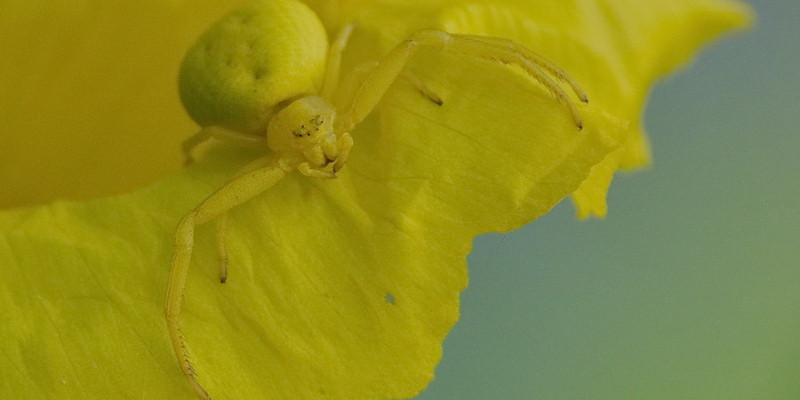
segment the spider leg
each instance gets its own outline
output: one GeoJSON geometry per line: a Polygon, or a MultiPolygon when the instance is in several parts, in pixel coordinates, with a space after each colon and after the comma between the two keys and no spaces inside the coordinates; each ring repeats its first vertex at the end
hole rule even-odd
{"type": "MultiPolygon", "coordinates": [[[[220,282],[225,284],[227,280],[228,260],[225,238],[225,234],[227,229],[227,212],[223,212],[220,216],[216,218],[216,235],[217,247],[220,264],[220,282]]],[[[253,161],[242,168],[228,181],[230,182],[245,174],[260,168],[264,168],[274,162],[272,157],[263,157],[253,161]]]]}
{"type": "Polygon", "coordinates": [[[227,228],[227,219],[228,213],[224,211],[216,220],[216,227],[215,231],[220,265],[220,283],[224,283],[227,281],[228,259],[225,241],[225,235],[227,228]]]}
{"type": "Polygon", "coordinates": [[[370,61],[366,62],[361,62],[351,69],[341,82],[336,94],[336,98],[332,100],[338,109],[342,110],[346,109],[346,106],[350,106],[357,91],[366,76],[378,65],[378,61],[370,61]]]}
{"type": "Polygon", "coordinates": [[[331,179],[336,177],[334,170],[327,170],[312,166],[309,162],[303,162],[297,165],[297,169],[300,173],[306,176],[323,179],[331,179]]]}
{"type": "Polygon", "coordinates": [[[192,153],[195,148],[206,141],[211,137],[211,132],[204,128],[199,130],[199,131],[182,142],[182,150],[184,157],[184,165],[188,165],[193,164],[195,160],[192,153]]]}
{"type": "Polygon", "coordinates": [[[185,140],[182,144],[182,149],[184,156],[184,165],[192,164],[195,160],[192,154],[193,150],[198,146],[211,138],[236,143],[244,147],[265,146],[265,137],[252,134],[243,133],[217,126],[209,126],[203,128],[199,131],[185,140]]]}
{"type": "Polygon", "coordinates": [[[443,104],[443,100],[437,94],[427,87],[427,86],[418,76],[408,69],[404,69],[401,76],[411,82],[417,89],[422,95],[435,104],[440,106],[443,104]]]}
{"type": "Polygon", "coordinates": [[[349,156],[351,150],[353,146],[353,140],[349,132],[344,132],[338,137],[337,142],[337,146],[339,150],[339,153],[333,167],[333,172],[335,173],[339,171],[346,162],[349,156]]]}
{"type": "Polygon", "coordinates": [[[517,54],[529,62],[539,66],[560,81],[567,84],[582,103],[588,103],[588,97],[585,92],[576,81],[566,74],[566,72],[549,60],[514,41],[506,38],[474,35],[451,34],[451,36],[463,39],[476,41],[504,48],[509,52],[517,54]]]}
{"type": "Polygon", "coordinates": [[[181,368],[194,391],[200,398],[210,400],[209,396],[197,380],[196,373],[191,363],[188,349],[180,326],[180,314],[194,243],[194,231],[197,226],[223,215],[230,209],[267,190],[287,175],[289,171],[276,162],[271,162],[265,157],[245,167],[250,170],[233,179],[207,198],[181,220],[176,230],[174,241],[174,252],[170,271],[165,303],[165,317],[173,348],[181,368]]]}
{"type": "Polygon", "coordinates": [[[330,47],[327,60],[326,70],[322,87],[320,91],[320,96],[327,100],[331,100],[338,87],[342,55],[354,27],[353,23],[343,27],[338,33],[336,38],[330,47]]]}
{"type": "MultiPolygon", "coordinates": [[[[378,64],[377,60],[376,61],[363,62],[357,65],[352,69],[343,82],[337,95],[336,101],[337,105],[350,105],[357,90],[364,79],[378,64]]],[[[443,105],[443,100],[432,90],[414,73],[408,69],[404,69],[400,76],[414,85],[418,92],[436,105],[443,105]]]]}
{"type": "Polygon", "coordinates": [[[352,99],[350,106],[341,116],[343,129],[349,131],[366,117],[377,105],[396,78],[401,74],[412,56],[423,46],[432,48],[444,52],[464,55],[475,58],[506,64],[514,64],[520,67],[533,79],[543,86],[561,103],[567,107],[577,128],[582,129],[582,118],[575,104],[562,88],[551,76],[568,83],[576,93],[580,100],[584,101],[586,97],[582,90],[560,69],[543,58],[519,45],[509,46],[508,42],[499,39],[470,35],[454,35],[441,31],[427,30],[417,32],[397,46],[382,59],[363,82],[352,99]]]}

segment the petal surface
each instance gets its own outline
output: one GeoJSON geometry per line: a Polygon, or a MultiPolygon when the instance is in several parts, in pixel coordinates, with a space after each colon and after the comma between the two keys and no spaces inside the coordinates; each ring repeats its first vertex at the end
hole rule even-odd
{"type": "MultiPolygon", "coordinates": [[[[427,385],[441,356],[441,343],[459,315],[458,299],[467,282],[466,258],[475,234],[515,229],[542,215],[589,180],[596,168],[627,147],[639,110],[634,98],[643,99],[647,86],[618,70],[630,60],[614,55],[614,46],[594,44],[592,35],[575,34],[594,25],[605,28],[607,36],[628,43],[596,2],[580,2],[560,8],[546,1],[535,4],[555,14],[586,16],[573,28],[536,22],[528,5],[445,2],[388,4],[360,2],[350,16],[359,26],[345,60],[345,71],[379,56],[416,29],[431,28],[509,36],[553,60],[598,96],[581,109],[586,128],[578,132],[566,111],[549,93],[515,68],[423,50],[409,67],[445,101],[440,107],[422,97],[408,81],[397,81],[373,115],[352,133],[356,142],[350,161],[337,179],[324,182],[294,174],[269,191],[231,212],[228,241],[231,264],[228,284],[219,284],[212,228],[200,227],[184,308],[185,331],[201,381],[216,398],[364,399],[412,397],[427,385]],[[518,27],[499,24],[511,15],[518,27]]],[[[5,397],[30,399],[139,397],[151,399],[192,398],[171,352],[162,313],[173,231],[178,219],[259,153],[220,145],[192,167],[135,193],[81,203],[67,202],[0,212],[0,262],[8,279],[0,280],[0,308],[10,311],[0,316],[0,355],[9,367],[0,378],[0,391],[5,397]]],[[[324,22],[335,32],[338,16],[331,13],[324,22]]]]}

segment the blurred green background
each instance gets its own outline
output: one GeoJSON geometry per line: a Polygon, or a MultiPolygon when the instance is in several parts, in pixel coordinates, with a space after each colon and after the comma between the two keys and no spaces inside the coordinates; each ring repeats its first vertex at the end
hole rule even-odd
{"type": "Polygon", "coordinates": [[[796,0],[750,0],[757,14],[754,29],[724,39],[702,52],[692,65],[661,82],[651,95],[645,119],[652,143],[654,163],[648,170],[618,176],[611,188],[608,218],[576,222],[572,205],[566,201],[540,220],[514,233],[480,236],[469,259],[471,284],[463,295],[462,318],[445,342],[445,355],[432,385],[418,398],[426,400],[473,399],[800,399],[800,140],[798,97],[800,93],[800,2],[796,0]]]}

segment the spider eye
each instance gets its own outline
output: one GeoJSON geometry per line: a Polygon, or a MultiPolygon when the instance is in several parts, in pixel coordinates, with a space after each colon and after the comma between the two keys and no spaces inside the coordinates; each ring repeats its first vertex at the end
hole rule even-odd
{"type": "Polygon", "coordinates": [[[327,137],[332,134],[335,112],[334,107],[318,96],[307,96],[294,101],[282,109],[271,118],[267,131],[267,144],[270,149],[279,152],[303,150],[320,143],[327,137]]]}
{"type": "Polygon", "coordinates": [[[324,119],[322,115],[316,115],[310,119],[306,122],[302,124],[299,128],[292,130],[292,133],[295,138],[299,138],[315,136],[320,130],[324,122],[324,119]]]}

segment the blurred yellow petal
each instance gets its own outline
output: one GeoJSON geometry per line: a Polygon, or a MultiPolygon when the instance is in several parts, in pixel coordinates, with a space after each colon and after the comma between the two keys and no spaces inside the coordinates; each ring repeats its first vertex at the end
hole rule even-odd
{"type": "MultiPolygon", "coordinates": [[[[597,188],[607,184],[616,165],[611,162],[629,140],[647,89],[643,75],[617,48],[624,44],[633,49],[638,30],[625,31],[615,18],[640,18],[638,14],[608,13],[604,2],[531,2],[521,6],[435,1],[412,3],[352,1],[347,15],[329,8],[322,18],[330,32],[346,20],[358,23],[351,46],[345,54],[345,71],[381,55],[415,29],[433,28],[508,36],[547,56],[579,80],[593,100],[581,108],[585,128],[579,132],[564,107],[547,92],[514,68],[423,50],[409,67],[445,100],[441,107],[425,99],[407,81],[399,80],[375,113],[352,133],[356,142],[350,159],[337,180],[323,181],[294,174],[261,196],[231,211],[228,240],[231,265],[228,284],[219,284],[212,228],[200,228],[182,316],[200,380],[216,398],[369,399],[411,398],[427,385],[441,356],[441,342],[458,318],[458,296],[467,284],[466,258],[475,234],[515,229],[543,214],[589,179],[597,188]]],[[[131,194],[81,203],[65,202],[0,213],[0,262],[8,279],[0,281],[0,346],[4,369],[0,379],[0,395],[9,398],[119,398],[176,399],[193,397],[171,352],[161,312],[173,231],[179,218],[220,185],[242,165],[263,153],[219,145],[193,167],[131,194]]],[[[149,67],[139,84],[151,89],[138,106],[126,109],[130,96],[116,87],[133,81],[93,71],[85,82],[107,87],[113,106],[76,107],[67,113],[115,133],[108,125],[151,144],[147,135],[167,135],[173,152],[152,162],[178,162],[177,141],[192,129],[178,109],[173,82],[157,85],[144,78],[167,76],[149,67]],[[124,116],[160,123],[126,127],[124,116]]],[[[146,2],[132,15],[164,22],[149,29],[111,13],[97,15],[102,24],[122,27],[116,42],[133,43],[139,31],[156,37],[146,46],[165,52],[173,75],[183,52],[168,47],[172,39],[157,27],[189,25],[187,14],[210,12],[213,7],[177,2],[146,2]]],[[[3,132],[28,132],[22,120],[37,108],[74,101],[65,90],[20,103],[3,132]]],[[[78,125],[62,128],[79,149],[108,142],[78,125]]],[[[34,139],[21,147],[30,151],[51,138],[56,117],[34,139]]],[[[116,46],[109,43],[74,57],[98,61],[116,46]]],[[[100,92],[86,92],[77,104],[105,96],[100,92]]],[[[109,159],[115,155],[106,148],[87,150],[109,159]]],[[[142,67],[152,60],[133,49],[142,67]]],[[[88,44],[104,31],[88,30],[88,44]]],[[[29,12],[34,16],[47,15],[42,6],[29,12]]],[[[32,165],[36,159],[14,159],[16,163],[32,165]]],[[[45,47],[42,54],[51,54],[61,47],[45,47]]],[[[76,162],[84,173],[93,169],[76,162]]]]}
{"type": "Polygon", "coordinates": [[[0,149],[0,207],[42,203],[59,198],[83,199],[133,190],[178,169],[182,160],[179,149],[183,138],[196,129],[177,101],[177,70],[185,50],[204,27],[232,5],[243,1],[92,0],[88,1],[58,0],[39,1],[2,0],[0,6],[0,149]]]}

